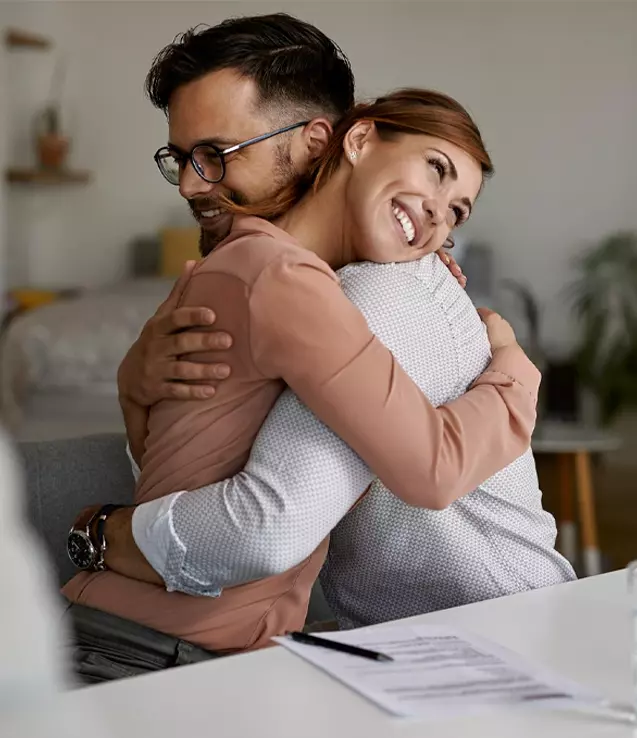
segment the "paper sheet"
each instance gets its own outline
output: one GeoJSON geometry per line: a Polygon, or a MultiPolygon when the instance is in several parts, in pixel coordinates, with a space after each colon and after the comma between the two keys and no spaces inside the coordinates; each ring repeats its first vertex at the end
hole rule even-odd
{"type": "Polygon", "coordinates": [[[321,633],[317,636],[360,646],[392,656],[394,662],[378,662],[313,646],[299,644],[286,637],[274,638],[277,642],[323,670],[394,715],[406,717],[437,718],[478,710],[489,706],[523,704],[562,706],[573,706],[574,702],[591,704],[600,703],[600,698],[587,690],[540,667],[532,665],[522,657],[478,636],[449,627],[416,625],[365,628],[337,633],[321,633]]]}

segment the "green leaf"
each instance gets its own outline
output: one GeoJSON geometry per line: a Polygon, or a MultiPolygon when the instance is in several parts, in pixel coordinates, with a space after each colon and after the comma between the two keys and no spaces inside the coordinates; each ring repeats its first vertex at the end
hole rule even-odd
{"type": "Polygon", "coordinates": [[[594,248],[577,258],[575,262],[579,277],[567,288],[567,294],[581,330],[581,337],[576,353],[581,379],[598,395],[603,421],[610,422],[624,407],[637,407],[637,233],[623,232],[611,235],[594,248]]]}

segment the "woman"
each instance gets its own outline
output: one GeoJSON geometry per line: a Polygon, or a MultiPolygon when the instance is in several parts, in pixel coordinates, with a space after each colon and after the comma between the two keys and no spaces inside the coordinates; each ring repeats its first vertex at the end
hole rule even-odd
{"type": "MultiPolygon", "coordinates": [[[[443,509],[525,451],[533,428],[538,374],[519,349],[507,325],[496,326],[493,363],[466,396],[435,410],[382,344],[370,332],[363,317],[343,295],[333,270],[353,261],[412,261],[439,249],[470,214],[485,177],[493,170],[476,126],[461,105],[441,94],[409,89],[357,108],[338,126],[330,147],[313,174],[313,181],[301,183],[258,212],[272,222],[239,213],[228,238],[198,265],[184,294],[183,305],[224,304],[224,314],[216,327],[233,335],[232,372],[212,399],[196,403],[163,400],[151,409],[147,442],[137,492],[137,502],[159,498],[178,490],[193,489],[234,475],[244,466],[257,431],[286,384],[368,464],[393,493],[411,505],[443,509]],[[483,427],[469,427],[477,412],[483,420],[483,427]]],[[[215,652],[241,651],[266,645],[272,636],[302,627],[311,588],[326,555],[326,539],[304,561],[287,572],[226,590],[218,599],[191,597],[109,572],[77,575],[63,591],[70,600],[117,615],[215,652]]]]}

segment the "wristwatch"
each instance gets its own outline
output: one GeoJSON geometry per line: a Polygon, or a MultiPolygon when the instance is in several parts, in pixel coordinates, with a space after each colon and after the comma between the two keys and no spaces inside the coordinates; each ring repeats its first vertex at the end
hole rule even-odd
{"type": "Polygon", "coordinates": [[[122,505],[107,504],[100,509],[97,514],[96,534],[98,546],[97,560],[95,563],[95,569],[98,571],[103,571],[107,568],[104,560],[104,556],[107,548],[107,542],[105,536],[105,526],[107,518],[116,510],[122,507],[122,505]]]}
{"type": "Polygon", "coordinates": [[[106,521],[111,512],[123,506],[110,504],[103,506],[92,515],[84,528],[72,527],[67,538],[67,552],[72,563],[80,570],[88,570],[101,571],[105,570],[104,556],[107,546],[104,531],[106,521]],[[92,536],[91,529],[96,520],[96,542],[92,536]]]}
{"type": "Polygon", "coordinates": [[[84,529],[80,529],[73,526],[70,531],[67,538],[67,552],[72,563],[80,570],[88,570],[92,569],[97,559],[97,548],[93,542],[91,535],[91,528],[98,514],[99,510],[91,516],[84,529]]]}

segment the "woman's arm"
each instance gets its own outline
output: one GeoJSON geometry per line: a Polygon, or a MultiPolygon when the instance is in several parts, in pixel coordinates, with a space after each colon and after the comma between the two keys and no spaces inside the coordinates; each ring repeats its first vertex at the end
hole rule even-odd
{"type": "MultiPolygon", "coordinates": [[[[131,452],[137,464],[141,463],[147,435],[148,407],[164,399],[196,400],[209,398],[214,394],[217,384],[227,376],[228,366],[223,363],[200,363],[188,361],[188,355],[213,350],[223,351],[231,347],[232,339],[227,333],[209,330],[217,318],[210,309],[203,307],[180,307],[180,301],[196,265],[196,261],[187,261],[180,276],[172,287],[170,294],[144,326],[138,338],[127,353],[119,367],[117,377],[119,399],[131,452]]],[[[452,264],[448,268],[461,280],[454,270],[452,264]]]]}
{"type": "MultiPolygon", "coordinates": [[[[349,446],[323,424],[288,390],[280,397],[259,432],[244,470],[230,479],[185,493],[181,492],[139,506],[133,513],[131,534],[131,511],[121,511],[128,521],[122,530],[109,531],[108,566],[128,576],[154,582],[158,572],[168,588],[190,594],[218,596],[223,588],[284,571],[301,562],[348,511],[373,479],[373,473],[349,446]]],[[[430,397],[448,396],[449,379],[439,377],[463,346],[453,346],[456,329],[451,325],[435,330],[440,314],[426,286],[396,271],[384,274],[383,285],[394,296],[392,317],[385,317],[375,294],[369,292],[369,282],[359,276],[345,281],[346,295],[364,310],[366,318],[402,360],[420,387],[430,397]],[[442,350],[441,341],[451,341],[449,351],[442,350]]],[[[509,325],[497,316],[483,314],[492,346],[499,358],[507,345],[516,343],[509,325]]],[[[109,518],[115,528],[119,511],[109,518]]],[[[481,331],[475,314],[475,324],[470,330],[481,331]]],[[[452,364],[449,368],[454,378],[458,369],[452,364]]]]}
{"type": "Polygon", "coordinates": [[[149,412],[148,407],[143,407],[121,396],[119,399],[127,435],[130,454],[136,465],[140,467],[145,448],[145,441],[147,434],[147,427],[149,412]]]}
{"type": "Polygon", "coordinates": [[[281,377],[317,416],[355,450],[392,492],[409,504],[434,509],[444,508],[521,455],[528,448],[534,424],[540,374],[516,343],[497,350],[488,369],[461,398],[435,409],[390,353],[372,334],[362,314],[349,302],[332,276],[309,263],[294,263],[278,260],[265,269],[253,288],[250,303],[250,333],[254,361],[266,376],[281,377]]]}

